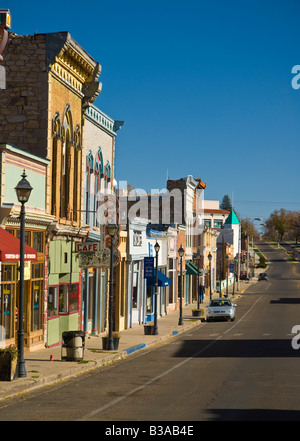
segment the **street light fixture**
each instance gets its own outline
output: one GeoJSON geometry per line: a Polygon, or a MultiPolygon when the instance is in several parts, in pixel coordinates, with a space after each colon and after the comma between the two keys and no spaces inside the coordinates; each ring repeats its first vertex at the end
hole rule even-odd
{"type": "Polygon", "coordinates": [[[180,286],[179,284],[180,292],[180,312],[178,325],[183,325],[182,308],[182,289],[183,283],[182,266],[182,262],[184,254],[184,250],[182,246],[182,244],[178,250],[178,252],[180,259],[180,286]]]}
{"type": "Polygon", "coordinates": [[[197,302],[197,308],[200,309],[200,287],[199,282],[200,264],[200,260],[201,256],[200,251],[198,248],[196,255],[196,258],[198,266],[197,283],[197,295],[198,293],[197,302]]]}
{"type": "Polygon", "coordinates": [[[212,294],[211,279],[211,266],[212,256],[210,252],[209,252],[208,256],[209,264],[209,278],[210,294],[210,301],[212,298],[212,294]]]}
{"type": "Polygon", "coordinates": [[[157,315],[158,299],[158,255],[160,248],[160,246],[157,241],[156,243],[154,246],[154,247],[156,254],[156,265],[155,284],[155,292],[154,303],[155,301],[154,310],[154,320],[153,335],[158,335],[157,315]]]}
{"type": "Polygon", "coordinates": [[[25,244],[25,205],[28,201],[32,190],[33,189],[30,184],[26,179],[27,176],[24,169],[22,176],[21,174],[22,179],[15,188],[18,200],[21,204],[20,219],[20,265],[19,269],[20,273],[19,306],[19,319],[18,342],[18,377],[21,378],[27,377],[24,355],[24,266],[25,244]]]}
{"type": "Polygon", "coordinates": [[[107,226],[107,230],[109,235],[111,239],[111,247],[110,266],[110,270],[109,293],[109,328],[107,345],[107,349],[110,350],[114,350],[113,333],[113,279],[114,257],[114,238],[116,233],[119,227],[115,224],[108,224],[107,226]]]}
{"type": "Polygon", "coordinates": [[[228,283],[229,263],[229,257],[230,259],[229,255],[226,255],[226,298],[228,298],[228,287],[229,281],[228,283]]]}

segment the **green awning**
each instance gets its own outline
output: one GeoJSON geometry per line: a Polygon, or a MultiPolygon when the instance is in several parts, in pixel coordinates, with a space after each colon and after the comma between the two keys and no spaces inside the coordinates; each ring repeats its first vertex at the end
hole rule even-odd
{"type": "Polygon", "coordinates": [[[203,271],[199,270],[199,273],[197,266],[196,266],[191,262],[187,262],[186,265],[186,273],[189,275],[199,275],[203,274],[203,271]]]}

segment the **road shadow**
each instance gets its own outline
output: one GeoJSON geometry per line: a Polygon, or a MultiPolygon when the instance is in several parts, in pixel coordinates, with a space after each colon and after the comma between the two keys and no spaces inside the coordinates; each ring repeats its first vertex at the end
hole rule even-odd
{"type": "Polygon", "coordinates": [[[279,421],[283,422],[292,421],[300,421],[300,411],[296,410],[266,409],[212,409],[207,411],[209,421],[260,421],[264,422],[279,421]]]}
{"type": "Polygon", "coordinates": [[[279,258],[272,257],[268,257],[268,262],[271,263],[285,263],[287,262],[286,258],[282,258],[278,257],[279,258]]]}
{"type": "Polygon", "coordinates": [[[281,298],[276,300],[272,300],[271,299],[270,304],[300,304],[300,298],[281,298]]]}
{"type": "Polygon", "coordinates": [[[280,339],[263,339],[261,340],[186,340],[182,342],[182,345],[174,355],[174,357],[193,358],[276,358],[300,358],[300,351],[294,350],[291,345],[292,339],[278,340],[280,339]]]}

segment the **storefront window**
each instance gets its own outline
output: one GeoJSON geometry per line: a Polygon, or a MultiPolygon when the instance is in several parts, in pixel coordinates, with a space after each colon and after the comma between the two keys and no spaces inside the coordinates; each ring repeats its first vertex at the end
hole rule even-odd
{"type": "MultiPolygon", "coordinates": [[[[37,252],[42,253],[44,253],[44,232],[42,231],[32,231],[26,230],[25,233],[25,243],[30,246],[34,248],[37,252]]],[[[20,239],[20,230],[13,230],[7,229],[6,231],[10,232],[13,235],[20,239]]]]}
{"type": "Polygon", "coordinates": [[[14,321],[17,316],[15,313],[15,306],[16,284],[16,264],[2,264],[2,282],[0,286],[0,324],[5,330],[5,338],[7,339],[14,338],[14,321]]]}
{"type": "Polygon", "coordinates": [[[2,282],[15,282],[15,277],[16,265],[12,265],[4,264],[2,267],[2,282]]]}
{"type": "Polygon", "coordinates": [[[43,263],[36,263],[38,264],[33,264],[33,269],[32,278],[35,279],[39,279],[43,278],[43,270],[44,266],[43,263]]]}
{"type": "Polygon", "coordinates": [[[153,287],[151,286],[147,286],[147,293],[146,304],[146,308],[147,314],[148,314],[152,313],[153,309],[152,303],[152,299],[153,287]]]}
{"type": "Polygon", "coordinates": [[[43,297],[42,292],[43,292],[42,288],[43,284],[42,281],[33,281],[32,283],[32,287],[31,291],[32,295],[31,308],[32,308],[31,313],[31,331],[38,331],[36,330],[42,329],[42,301],[43,297]]]}
{"type": "Polygon", "coordinates": [[[43,239],[44,235],[43,232],[33,231],[32,236],[32,246],[37,252],[42,253],[44,252],[44,246],[43,239]]]}
{"type": "MultiPolygon", "coordinates": [[[[30,231],[25,231],[25,244],[29,245],[30,247],[31,245],[31,236],[30,231]]],[[[20,238],[20,230],[17,230],[16,232],[16,236],[19,240],[20,238]]]]}
{"type": "Polygon", "coordinates": [[[133,283],[133,287],[132,302],[132,306],[133,308],[137,308],[138,306],[138,277],[139,265],[136,261],[134,264],[133,283]]]}
{"type": "Polygon", "coordinates": [[[2,304],[2,325],[5,329],[5,331],[6,339],[13,338],[13,316],[14,318],[13,311],[14,288],[14,286],[10,284],[4,284],[1,286],[2,304]]]}
{"type": "Polygon", "coordinates": [[[74,284],[71,284],[70,289],[70,296],[69,303],[70,301],[69,310],[70,314],[72,312],[78,311],[79,308],[78,303],[78,295],[79,287],[78,283],[74,284]]]}
{"type": "Polygon", "coordinates": [[[49,287],[48,296],[48,318],[58,316],[58,299],[59,287],[57,286],[51,286],[49,287]]]}
{"type": "Polygon", "coordinates": [[[68,303],[69,289],[69,285],[67,284],[63,284],[59,285],[59,313],[68,313],[68,303]]]}
{"type": "Polygon", "coordinates": [[[169,267],[168,276],[171,281],[171,286],[169,286],[169,304],[171,304],[175,303],[175,298],[176,278],[176,260],[170,258],[169,261],[169,267]]]}
{"type": "Polygon", "coordinates": [[[44,263],[32,263],[32,269],[31,280],[32,278],[31,287],[31,332],[39,330],[43,328],[43,303],[44,295],[43,297],[44,275],[44,263]]]}

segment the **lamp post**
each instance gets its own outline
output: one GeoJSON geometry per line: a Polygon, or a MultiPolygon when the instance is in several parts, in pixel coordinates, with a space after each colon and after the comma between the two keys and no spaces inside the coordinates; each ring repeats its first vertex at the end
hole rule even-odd
{"type": "Polygon", "coordinates": [[[108,224],[107,227],[108,233],[111,239],[111,247],[110,266],[110,270],[109,293],[109,329],[108,334],[107,349],[110,350],[114,350],[113,333],[113,279],[114,257],[114,238],[118,228],[119,227],[115,224],[108,224]]]}
{"type": "Polygon", "coordinates": [[[196,254],[196,258],[198,266],[197,283],[197,287],[198,287],[197,291],[198,295],[197,300],[197,308],[200,309],[200,288],[199,281],[200,265],[200,257],[201,257],[199,249],[198,249],[196,254]]]}
{"type": "Polygon", "coordinates": [[[154,303],[155,301],[154,310],[154,322],[153,335],[158,335],[157,315],[158,299],[158,255],[160,248],[160,246],[157,241],[156,243],[154,246],[154,247],[156,254],[156,265],[155,284],[155,294],[154,303]]]}
{"type": "Polygon", "coordinates": [[[18,342],[18,377],[23,378],[27,376],[25,364],[24,353],[24,265],[25,243],[25,203],[28,202],[32,189],[31,185],[26,179],[25,169],[21,175],[22,179],[15,188],[17,195],[18,200],[21,204],[20,219],[20,265],[19,269],[20,273],[19,298],[19,319],[18,342]]]}
{"type": "Polygon", "coordinates": [[[226,255],[226,298],[228,298],[228,280],[229,264],[229,255],[226,255]]]}
{"type": "Polygon", "coordinates": [[[183,325],[182,308],[182,287],[183,283],[182,266],[182,262],[184,254],[184,250],[182,246],[183,245],[181,245],[178,251],[178,253],[180,257],[180,286],[179,284],[180,292],[180,309],[179,320],[178,325],[183,325]]]}
{"type": "Polygon", "coordinates": [[[211,266],[212,256],[210,252],[209,252],[208,256],[209,264],[209,279],[210,295],[210,301],[212,298],[212,294],[211,279],[211,266]]]}

